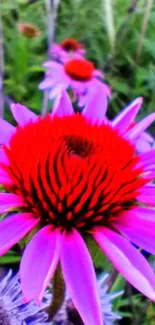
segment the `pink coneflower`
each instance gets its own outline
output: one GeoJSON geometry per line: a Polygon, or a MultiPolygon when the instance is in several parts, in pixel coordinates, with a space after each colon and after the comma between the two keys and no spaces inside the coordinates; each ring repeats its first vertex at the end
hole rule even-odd
{"type": "Polygon", "coordinates": [[[134,118],[139,108],[139,103],[135,102],[123,112],[111,124],[104,121],[98,106],[98,97],[86,106],[82,115],[74,113],[68,95],[64,92],[55,103],[53,109],[53,114],[42,118],[37,116],[25,107],[18,104],[12,106],[12,112],[19,126],[14,127],[4,120],[0,120],[0,141],[2,145],[0,155],[0,182],[8,192],[0,194],[0,207],[1,213],[6,213],[13,208],[14,214],[5,218],[0,224],[0,254],[3,254],[34,228],[36,233],[26,247],[21,261],[20,272],[22,289],[26,300],[34,299],[39,304],[58,264],[60,260],[64,278],[71,298],[83,321],[87,325],[99,325],[103,324],[97,288],[97,284],[93,264],[84,239],[86,234],[92,236],[115,266],[129,282],[150,299],[155,300],[155,279],[153,271],[143,256],[130,242],[154,254],[155,250],[155,210],[151,208],[155,201],[155,189],[150,180],[154,177],[155,155],[155,149],[140,155],[135,153],[134,141],[155,119],[155,114],[149,115],[125,133],[134,118]],[[96,121],[98,111],[98,123],[96,121]]]}
{"type": "Polygon", "coordinates": [[[71,88],[75,96],[78,100],[79,106],[84,106],[85,104],[93,94],[97,92],[98,89],[101,89],[105,97],[104,101],[108,102],[107,101],[108,97],[110,97],[110,87],[100,80],[104,77],[100,71],[96,70],[92,62],[88,61],[89,60],[73,58],[65,63],[64,65],[54,61],[51,61],[44,63],[44,67],[48,68],[45,77],[44,81],[40,84],[39,88],[42,90],[49,89],[49,98],[53,99],[57,95],[63,90],[71,88]]]}
{"type": "Polygon", "coordinates": [[[64,62],[71,58],[75,57],[80,58],[80,57],[85,55],[86,50],[84,48],[84,44],[80,42],[73,38],[66,38],[60,43],[59,44],[55,43],[52,46],[50,50],[52,57],[53,58],[62,62],[64,62]]]}

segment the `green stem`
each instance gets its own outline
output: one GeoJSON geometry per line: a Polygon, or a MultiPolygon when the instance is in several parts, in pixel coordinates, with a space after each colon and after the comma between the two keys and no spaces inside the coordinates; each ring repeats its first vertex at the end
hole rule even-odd
{"type": "Polygon", "coordinates": [[[65,284],[62,273],[61,268],[61,267],[60,263],[59,263],[56,270],[55,274],[53,278],[52,287],[52,300],[50,305],[47,309],[47,310],[49,317],[49,321],[51,321],[62,305],[63,302],[65,297],[65,284]]]}

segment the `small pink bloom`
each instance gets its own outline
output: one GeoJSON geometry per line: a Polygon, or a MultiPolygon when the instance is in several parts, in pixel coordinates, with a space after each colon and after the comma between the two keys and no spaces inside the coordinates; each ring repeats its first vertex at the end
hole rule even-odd
{"type": "Polygon", "coordinates": [[[47,69],[47,71],[45,75],[45,79],[41,82],[39,88],[42,90],[49,89],[49,98],[54,99],[57,95],[61,94],[62,90],[67,89],[71,89],[75,97],[78,101],[80,107],[85,105],[94,95],[99,89],[103,93],[105,98],[104,100],[107,104],[108,99],[111,95],[110,87],[102,81],[103,77],[101,72],[95,69],[93,63],[83,58],[74,58],[67,61],[63,64],[53,61],[46,62],[44,65],[47,69]]]}

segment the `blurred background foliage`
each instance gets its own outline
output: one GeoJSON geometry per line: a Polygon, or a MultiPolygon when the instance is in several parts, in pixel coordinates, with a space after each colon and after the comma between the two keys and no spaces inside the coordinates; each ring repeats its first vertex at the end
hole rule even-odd
{"type": "MultiPolygon", "coordinates": [[[[85,43],[87,51],[87,58],[93,61],[97,68],[103,69],[106,81],[111,85],[113,91],[109,106],[109,117],[114,116],[123,107],[134,98],[141,95],[145,99],[141,115],[154,111],[155,105],[155,2],[147,0],[97,0],[94,4],[94,0],[61,0],[59,7],[55,39],[58,43],[67,37],[74,37],[85,43]]],[[[25,104],[35,111],[39,113],[41,109],[42,97],[42,93],[38,89],[38,84],[43,78],[43,69],[41,65],[43,61],[47,58],[47,18],[45,0],[40,0],[36,1],[20,0],[13,1],[9,0],[2,0],[2,7],[5,53],[5,94],[15,101],[25,104]],[[28,23],[34,23],[41,31],[41,35],[34,38],[27,38],[18,31],[17,22],[28,23]]]]}
{"type": "MultiPolygon", "coordinates": [[[[106,82],[112,87],[112,97],[109,104],[109,109],[108,113],[110,118],[114,116],[135,97],[144,96],[144,104],[139,116],[139,118],[155,110],[155,1],[149,0],[61,0],[59,8],[56,29],[55,41],[59,42],[68,37],[73,37],[84,43],[87,50],[87,58],[93,61],[96,67],[103,70],[106,82]]],[[[6,107],[5,112],[5,118],[13,122],[9,109],[9,104],[13,101],[24,104],[39,114],[41,110],[43,99],[43,93],[38,90],[38,84],[42,79],[44,74],[44,70],[42,66],[43,61],[47,59],[48,54],[47,37],[47,16],[45,0],[1,0],[3,29],[5,70],[4,81],[5,103],[6,107]],[[36,25],[41,32],[40,36],[32,38],[26,37],[20,33],[17,27],[17,23],[32,23],[36,25]]],[[[118,323],[122,325],[155,325],[155,306],[139,294],[128,284],[123,279],[114,269],[113,271],[110,285],[112,291],[125,289],[125,294],[114,302],[114,306],[116,310],[119,308],[124,318],[118,323]]],[[[98,272],[103,268],[103,261],[105,271],[111,270],[111,266],[103,254],[90,245],[90,250],[95,262],[98,272]]],[[[13,264],[19,262],[20,256],[12,250],[9,253],[0,259],[0,264],[13,264]]],[[[154,263],[151,256],[151,262],[154,263]]]]}

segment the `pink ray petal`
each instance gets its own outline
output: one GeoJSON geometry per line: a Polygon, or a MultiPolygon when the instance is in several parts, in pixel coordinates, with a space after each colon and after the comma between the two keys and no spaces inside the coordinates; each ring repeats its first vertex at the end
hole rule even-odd
{"type": "Polygon", "coordinates": [[[12,208],[22,207],[25,206],[25,203],[23,199],[19,196],[14,194],[6,193],[0,193],[0,213],[3,213],[12,208]]]}
{"type": "Polygon", "coordinates": [[[137,196],[137,198],[139,201],[148,205],[153,205],[154,207],[155,203],[155,184],[149,184],[145,186],[142,189],[142,193],[137,196]]]}
{"type": "Polygon", "coordinates": [[[1,163],[7,165],[9,164],[9,161],[3,149],[4,148],[0,148],[0,165],[1,163]]]}
{"type": "Polygon", "coordinates": [[[24,296],[27,302],[33,299],[38,303],[36,304],[40,304],[45,290],[49,283],[54,273],[59,259],[60,251],[59,247],[60,241],[60,235],[59,231],[51,228],[51,226],[46,226],[40,230],[32,239],[27,246],[25,250],[21,261],[20,268],[20,272],[21,284],[24,296]]]}
{"type": "Polygon", "coordinates": [[[155,254],[155,210],[153,210],[145,208],[137,208],[132,211],[128,212],[124,215],[120,217],[117,221],[113,222],[113,227],[123,234],[124,235],[131,241],[143,249],[153,254],[155,254]]]}
{"type": "Polygon", "coordinates": [[[56,83],[51,76],[49,77],[45,77],[45,78],[39,85],[39,89],[41,90],[48,89],[49,87],[49,89],[53,87],[54,85],[55,87],[55,83],[56,83]]]}
{"type": "Polygon", "coordinates": [[[63,233],[62,237],[61,248],[61,253],[60,257],[62,268],[64,278],[67,285],[68,290],[72,300],[80,315],[85,325],[99,325],[103,324],[100,307],[95,273],[92,261],[87,248],[82,238],[77,230],[73,229],[71,233],[63,233]]]}
{"type": "Polygon", "coordinates": [[[134,247],[124,238],[118,234],[111,230],[105,227],[97,227],[94,233],[94,237],[97,242],[101,248],[106,254],[114,265],[117,270],[138,290],[151,299],[155,301],[155,276],[153,271],[149,265],[147,261],[139,251],[134,247]]]}
{"type": "Polygon", "coordinates": [[[126,107],[124,109],[121,113],[119,113],[117,117],[112,121],[112,126],[116,128],[122,133],[127,130],[130,125],[134,120],[142,104],[143,100],[143,99],[141,96],[133,101],[126,107]]]}
{"type": "Polygon", "coordinates": [[[5,171],[0,165],[0,184],[3,185],[13,185],[13,183],[7,172],[8,171],[5,171]]]}
{"type": "Polygon", "coordinates": [[[69,87],[69,84],[67,84],[63,83],[63,79],[62,82],[62,84],[59,83],[55,85],[56,86],[52,88],[49,93],[49,99],[54,99],[59,96],[60,96],[63,91],[69,87]]]}
{"type": "Polygon", "coordinates": [[[12,104],[11,106],[11,110],[14,117],[17,122],[20,126],[24,126],[26,124],[31,121],[33,121],[37,119],[37,115],[30,110],[26,107],[22,105],[18,104],[12,104]]]}
{"type": "Polygon", "coordinates": [[[135,144],[136,146],[136,150],[140,153],[142,153],[150,150],[151,148],[151,144],[145,140],[140,138],[136,140],[136,144],[135,144]]]}
{"type": "Polygon", "coordinates": [[[101,87],[99,87],[99,89],[93,95],[87,103],[82,113],[83,115],[94,123],[96,122],[101,123],[102,123],[105,117],[106,112],[108,103],[107,98],[107,96],[101,87]]]}
{"type": "Polygon", "coordinates": [[[0,256],[4,254],[16,243],[22,238],[32,229],[38,224],[39,220],[31,213],[22,213],[18,214],[15,214],[11,216],[4,219],[5,220],[0,221],[0,256]]]}
{"type": "Polygon", "coordinates": [[[155,113],[153,113],[151,114],[146,117],[141,121],[135,125],[132,129],[127,132],[126,136],[129,140],[133,140],[139,137],[143,131],[145,131],[155,119],[155,113]]]}
{"type": "Polygon", "coordinates": [[[55,100],[53,105],[52,112],[52,116],[56,115],[59,116],[70,115],[74,114],[74,112],[69,95],[68,94],[64,89],[58,96],[55,100]]]}
{"type": "Polygon", "coordinates": [[[15,132],[16,128],[6,121],[0,118],[0,145],[5,144],[7,144],[9,141],[14,132],[15,132]]]}
{"type": "Polygon", "coordinates": [[[146,152],[141,154],[141,160],[148,165],[148,164],[150,165],[155,164],[155,148],[152,149],[146,152]]]}

